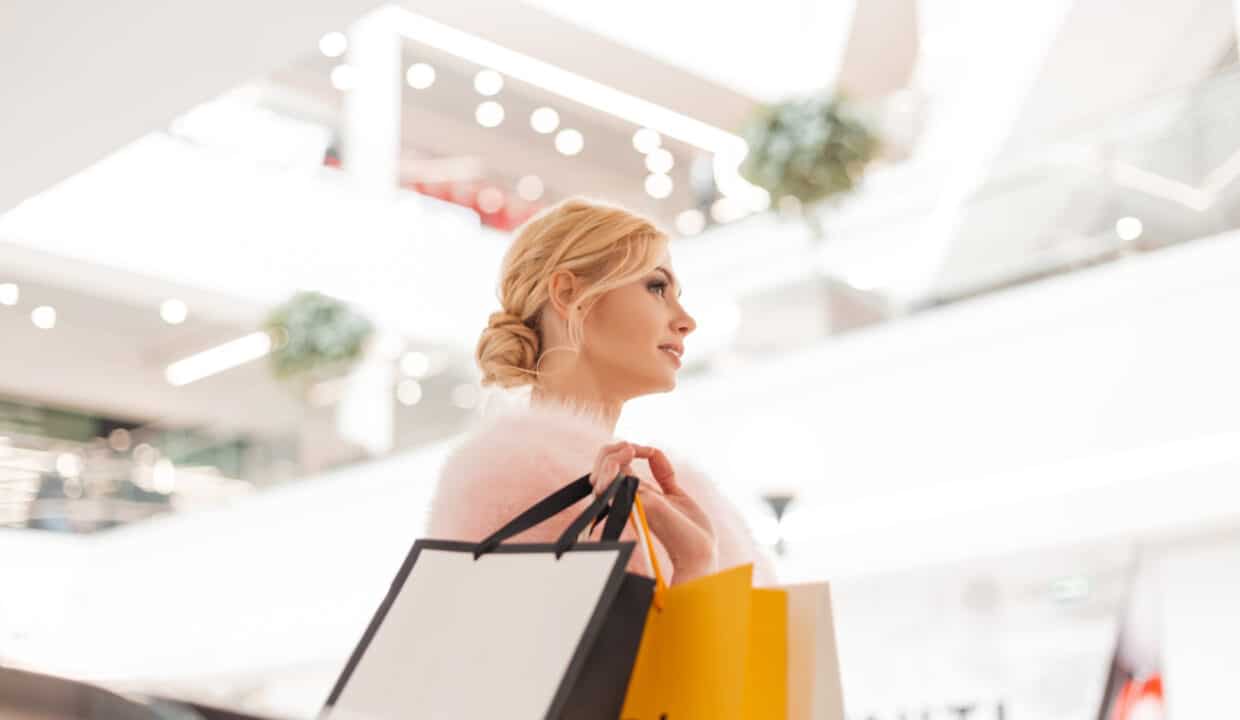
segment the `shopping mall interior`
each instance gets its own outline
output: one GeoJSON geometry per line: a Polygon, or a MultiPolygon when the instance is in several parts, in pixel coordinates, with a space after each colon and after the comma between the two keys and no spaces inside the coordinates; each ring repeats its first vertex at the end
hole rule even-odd
{"type": "Polygon", "coordinates": [[[785,582],[830,581],[846,718],[1102,719],[1119,666],[1134,683],[1159,683],[1139,718],[1210,718],[1232,703],[1240,655],[1240,69],[1238,0],[844,0],[572,2],[568,0],[301,0],[92,3],[22,0],[0,9],[0,102],[4,107],[0,221],[0,664],[124,691],[180,698],[271,718],[314,718],[424,523],[441,462],[507,394],[482,387],[473,355],[514,228],[568,196],[600,198],[651,217],[664,229],[698,330],[689,338],[677,389],[629,403],[616,435],[690,456],[742,511],[785,582]]]}

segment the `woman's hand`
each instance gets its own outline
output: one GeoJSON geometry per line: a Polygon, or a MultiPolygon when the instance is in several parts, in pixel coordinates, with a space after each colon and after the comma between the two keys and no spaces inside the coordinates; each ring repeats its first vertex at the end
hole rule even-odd
{"type": "Polygon", "coordinates": [[[678,584],[715,572],[717,561],[716,539],[710,519],[701,508],[677,483],[674,469],[664,454],[658,449],[624,442],[603,446],[597,457],[590,478],[597,494],[603,493],[619,475],[634,475],[630,464],[637,458],[648,462],[655,485],[642,481],[640,493],[651,530],[665,548],[673,565],[673,582],[678,584]]]}

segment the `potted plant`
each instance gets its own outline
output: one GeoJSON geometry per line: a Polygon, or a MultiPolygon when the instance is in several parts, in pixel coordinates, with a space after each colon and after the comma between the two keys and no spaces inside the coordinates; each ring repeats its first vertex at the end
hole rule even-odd
{"type": "Polygon", "coordinates": [[[305,388],[316,382],[345,375],[363,355],[367,342],[374,332],[374,326],[370,320],[343,301],[317,292],[305,291],[296,294],[269,314],[264,327],[276,340],[270,356],[271,371],[279,379],[296,381],[305,388]]]}
{"type": "Polygon", "coordinates": [[[825,235],[814,207],[825,201],[841,197],[856,188],[868,166],[880,150],[880,139],[866,124],[852,113],[844,99],[837,96],[822,95],[790,100],[774,105],[760,107],[745,124],[742,134],[750,149],[740,169],[745,179],[769,192],[776,203],[788,197],[795,198],[800,204],[814,237],[819,240],[825,235]]]}

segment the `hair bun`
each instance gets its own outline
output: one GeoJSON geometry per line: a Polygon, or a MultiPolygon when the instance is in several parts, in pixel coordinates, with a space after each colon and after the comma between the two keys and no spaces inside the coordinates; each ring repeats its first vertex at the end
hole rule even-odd
{"type": "Polygon", "coordinates": [[[510,387],[529,383],[534,375],[539,352],[540,341],[538,333],[517,315],[503,310],[490,315],[487,326],[481,334],[476,353],[479,366],[483,373],[482,384],[497,384],[503,387],[510,387]]]}

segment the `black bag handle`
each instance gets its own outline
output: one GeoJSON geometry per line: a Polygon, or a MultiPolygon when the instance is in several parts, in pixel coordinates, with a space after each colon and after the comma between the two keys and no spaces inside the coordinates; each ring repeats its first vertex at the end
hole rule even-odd
{"type": "Polygon", "coordinates": [[[593,527],[605,516],[611,515],[601,537],[601,541],[614,541],[618,539],[631,510],[639,481],[636,477],[618,475],[616,479],[602,496],[598,496],[591,505],[574,520],[557,541],[555,549],[557,559],[570,550],[587,526],[593,527]],[[616,505],[627,501],[627,505],[620,507],[616,505]]]}
{"type": "MultiPolygon", "coordinates": [[[[578,536],[587,525],[601,521],[605,517],[609,518],[601,538],[605,541],[613,541],[618,539],[630,514],[639,483],[638,478],[627,476],[617,478],[603,495],[597,497],[573,522],[557,541],[555,547],[557,559],[573,547],[578,536]]],[[[478,543],[474,552],[475,560],[494,549],[504,541],[541,523],[567,509],[594,492],[589,475],[585,475],[541,500],[478,543]]]]}

